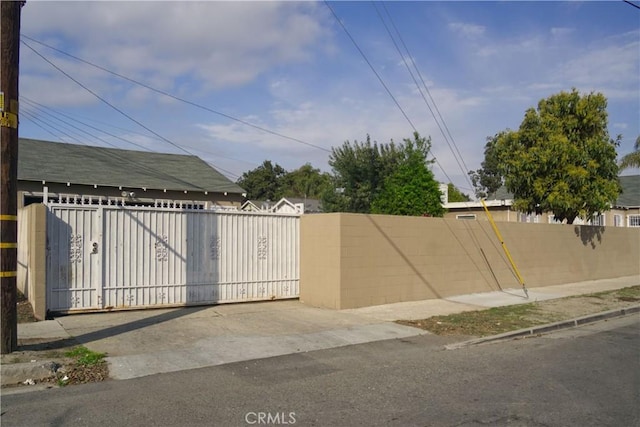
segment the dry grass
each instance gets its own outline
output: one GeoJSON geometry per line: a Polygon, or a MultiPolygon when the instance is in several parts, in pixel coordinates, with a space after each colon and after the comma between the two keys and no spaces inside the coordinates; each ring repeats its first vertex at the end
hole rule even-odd
{"type": "Polygon", "coordinates": [[[617,290],[532,303],[493,308],[485,310],[473,311],[443,316],[436,316],[419,320],[401,320],[396,323],[421,328],[438,335],[486,336],[573,318],[637,304],[640,300],[640,285],[617,290]]]}

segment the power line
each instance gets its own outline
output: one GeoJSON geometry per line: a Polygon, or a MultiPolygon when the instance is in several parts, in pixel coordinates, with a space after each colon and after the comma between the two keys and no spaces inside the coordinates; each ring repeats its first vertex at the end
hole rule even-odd
{"type": "MultiPolygon", "coordinates": [[[[57,114],[82,125],[122,141],[140,148],[146,151],[150,151],[150,149],[144,146],[101,129],[76,119],[69,115],[56,110],[23,96],[20,98],[36,107],[41,111],[48,115],[52,115],[49,111],[55,112],[57,114]]],[[[114,145],[110,143],[104,142],[117,148],[119,148],[114,145]]],[[[85,131],[88,134],[92,136],[97,139],[98,138],[85,131]]]]}
{"type": "MultiPolygon", "coordinates": [[[[77,119],[70,115],[49,107],[21,95],[21,99],[28,103],[33,105],[46,114],[51,115],[48,111],[54,112],[54,113],[94,130],[100,132],[117,139],[140,148],[146,151],[151,151],[148,147],[138,144],[130,140],[114,134],[77,119]]],[[[192,148],[200,152],[212,155],[217,157],[249,164],[254,164],[246,160],[225,156],[197,147],[186,147],[188,148],[192,148]]],[[[137,132],[134,131],[113,126],[118,129],[148,137],[148,135],[137,132]]],[[[85,131],[83,131],[94,138],[104,142],[109,145],[119,148],[100,138],[85,131]]],[[[237,177],[236,173],[231,175],[233,175],[237,177]]]]}
{"type": "Polygon", "coordinates": [[[68,142],[68,140],[72,140],[77,143],[83,145],[88,145],[84,141],[73,135],[72,136],[73,131],[69,131],[72,133],[68,133],[68,130],[64,130],[59,127],[55,125],[49,120],[36,116],[38,115],[33,112],[25,109],[25,113],[30,116],[31,122],[38,122],[54,130],[60,134],[67,137],[66,141],[57,134],[57,138],[62,142],[68,142]]]}
{"type": "MultiPolygon", "coordinates": [[[[324,2],[352,42],[370,68],[376,76],[403,115],[415,132],[418,132],[416,128],[405,112],[387,86],[384,81],[375,69],[355,40],[349,32],[346,27],[339,18],[335,12],[328,3],[326,0],[324,2]]],[[[437,157],[434,155],[433,159],[442,172],[445,176],[449,182],[453,182],[440,163],[437,157]]]]}
{"type": "Polygon", "coordinates": [[[53,132],[49,129],[47,129],[44,125],[40,123],[40,119],[38,118],[27,110],[25,110],[24,112],[23,110],[24,118],[26,119],[44,131],[51,135],[55,138],[63,142],[63,139],[58,135],[53,132]]]}
{"type": "Polygon", "coordinates": [[[386,14],[408,56],[426,91],[433,106],[437,113],[438,118],[425,97],[423,92],[408,64],[406,59],[395,40],[386,24],[377,7],[374,2],[374,7],[394,44],[421,95],[423,100],[427,106],[442,135],[468,184],[472,186],[467,173],[469,170],[459,149],[440,111],[434,98],[432,97],[431,92],[425,82],[400,32],[394,22],[384,2],[382,4],[386,14]],[[446,132],[443,129],[443,125],[446,132]]]}
{"type": "MultiPolygon", "coordinates": [[[[25,41],[21,41],[25,46],[31,50],[38,56],[75,83],[107,105],[122,115],[154,135],[173,146],[190,155],[196,156],[188,150],[166,138],[154,131],[106,100],[60,68],[27,43],[25,41]]],[[[217,169],[235,176],[238,176],[231,172],[217,166],[212,163],[208,162],[209,164],[217,169]]]]}
{"type": "Polygon", "coordinates": [[[626,3],[638,9],[640,9],[640,6],[637,5],[632,2],[627,0],[623,0],[624,2],[625,3],[626,3]]]}
{"type": "MultiPolygon", "coordinates": [[[[37,111],[58,121],[69,127],[77,130],[105,144],[115,148],[120,148],[112,143],[79,127],[50,113],[46,109],[31,101],[25,98],[21,98],[29,105],[37,111]]],[[[133,144],[144,149],[146,151],[151,151],[148,149],[138,144],[132,143],[133,144]]]]}
{"type": "MultiPolygon", "coordinates": [[[[26,119],[30,121],[35,125],[51,135],[62,143],[69,143],[69,140],[73,140],[78,143],[85,146],[90,146],[87,143],[60,129],[46,120],[38,117],[32,112],[28,110],[24,110],[23,113],[26,119]],[[66,139],[48,129],[43,124],[55,130],[68,138],[66,139]]],[[[131,159],[124,155],[113,151],[108,151],[108,155],[117,159],[123,164],[134,164],[136,168],[146,171],[158,177],[178,180],[188,185],[194,185],[173,175],[165,173],[164,171],[154,169],[147,165],[137,162],[132,162],[131,159]]],[[[215,168],[217,166],[211,164],[202,158],[201,160],[215,168]]],[[[226,171],[231,175],[239,178],[236,174],[226,171]]]]}
{"type": "Polygon", "coordinates": [[[352,42],[365,61],[373,72],[394,102],[403,115],[415,132],[417,132],[416,128],[412,122],[389,89],[388,87],[377,71],[375,69],[365,54],[359,46],[346,27],[339,18],[336,13],[333,9],[329,4],[327,0],[324,1],[326,6],[331,12],[338,23],[352,42]]]}
{"type": "MultiPolygon", "coordinates": [[[[152,151],[149,148],[117,135],[84,122],[62,112],[46,106],[30,99],[24,96],[20,97],[28,104],[31,104],[40,111],[46,115],[49,115],[55,118],[54,116],[46,110],[52,111],[59,115],[67,118],[84,126],[125,142],[140,148],[146,151],[152,151]]],[[[249,164],[254,164],[246,160],[238,159],[233,157],[223,156],[223,155],[199,148],[186,146],[188,148],[192,148],[200,152],[212,155],[221,158],[249,164]]],[[[116,148],[121,148],[103,139],[84,130],[80,130],[93,138],[94,138],[106,144],[116,148]]],[[[67,122],[57,119],[72,127],[78,128],[67,122]]],[[[239,178],[239,175],[229,172],[234,178],[239,178]]],[[[121,129],[130,132],[134,132],[128,129],[121,129]]],[[[148,135],[135,132],[141,135],[146,136],[148,135]]],[[[31,123],[35,123],[32,119],[31,123]]]]}
{"type": "Polygon", "coordinates": [[[192,106],[226,118],[269,134],[293,141],[302,144],[327,152],[332,151],[323,147],[292,137],[280,133],[249,122],[232,116],[177,96],[134,79],[123,75],[91,62],[68,53],[42,42],[22,34],[22,37],[46,47],[64,55],[118,77],[157,93],[192,106]]]}

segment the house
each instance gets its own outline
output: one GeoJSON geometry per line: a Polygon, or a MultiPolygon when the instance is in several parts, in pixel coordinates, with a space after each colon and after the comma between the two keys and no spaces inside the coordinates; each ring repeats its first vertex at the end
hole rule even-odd
{"type": "Polygon", "coordinates": [[[244,190],[196,156],[138,151],[63,143],[19,138],[18,180],[18,208],[34,203],[63,200],[81,203],[101,203],[144,206],[184,206],[207,209],[217,207],[232,207],[239,208],[243,200],[244,190]]]}
{"type": "MultiPolygon", "coordinates": [[[[629,227],[640,227],[640,175],[619,176],[622,192],[609,211],[602,213],[589,222],[577,218],[574,224],[584,224],[604,226],[629,227]]],[[[501,187],[492,197],[485,202],[495,221],[512,222],[551,223],[557,223],[551,213],[535,214],[526,214],[513,209],[513,195],[508,192],[505,187],[501,187]]],[[[445,203],[443,205],[448,211],[444,216],[450,218],[487,220],[482,204],[478,201],[465,202],[445,203]]]]}
{"type": "Polygon", "coordinates": [[[276,202],[266,201],[248,200],[243,203],[240,210],[248,212],[267,212],[283,214],[303,214],[306,212],[304,203],[295,202],[292,200],[299,200],[295,199],[283,198],[276,202]]]}
{"type": "Polygon", "coordinates": [[[254,200],[248,200],[243,203],[241,210],[251,212],[263,212],[286,213],[306,214],[322,212],[321,201],[317,199],[299,198],[285,197],[276,202],[273,202],[269,200],[264,201],[254,200]]]}
{"type": "Polygon", "coordinates": [[[323,212],[322,208],[322,204],[321,200],[316,199],[304,198],[299,198],[287,197],[288,201],[294,204],[302,204],[304,207],[304,213],[308,214],[313,213],[321,213],[323,212]]]}

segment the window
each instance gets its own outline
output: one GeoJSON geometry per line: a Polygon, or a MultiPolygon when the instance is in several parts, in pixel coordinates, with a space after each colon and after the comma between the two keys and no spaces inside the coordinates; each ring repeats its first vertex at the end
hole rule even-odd
{"type": "Polygon", "coordinates": [[[636,214],[632,215],[628,215],[627,218],[628,223],[628,227],[640,227],[640,215],[636,214]]]}
{"type": "Polygon", "coordinates": [[[459,214],[461,215],[456,215],[456,219],[469,220],[474,220],[476,219],[476,215],[474,214],[459,214]]]}
{"type": "Polygon", "coordinates": [[[553,214],[549,214],[548,217],[548,223],[551,224],[561,224],[564,222],[556,220],[554,215],[553,214]]]}
{"type": "Polygon", "coordinates": [[[527,223],[539,223],[540,221],[540,215],[534,214],[529,214],[521,213],[520,216],[520,222],[527,223]]]}
{"type": "Polygon", "coordinates": [[[616,227],[620,227],[624,226],[623,223],[623,219],[622,215],[618,214],[614,214],[614,226],[616,227]]]}
{"type": "Polygon", "coordinates": [[[603,226],[607,223],[605,223],[605,218],[604,214],[598,214],[600,215],[595,215],[591,221],[591,225],[596,226],[603,226]]]}

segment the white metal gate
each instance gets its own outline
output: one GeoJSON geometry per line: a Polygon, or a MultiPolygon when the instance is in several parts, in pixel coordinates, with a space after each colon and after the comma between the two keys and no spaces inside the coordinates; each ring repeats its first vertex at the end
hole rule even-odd
{"type": "Polygon", "coordinates": [[[47,309],[51,311],[98,310],[268,300],[297,297],[299,293],[299,216],[283,214],[92,205],[49,204],[47,223],[47,309]]]}

